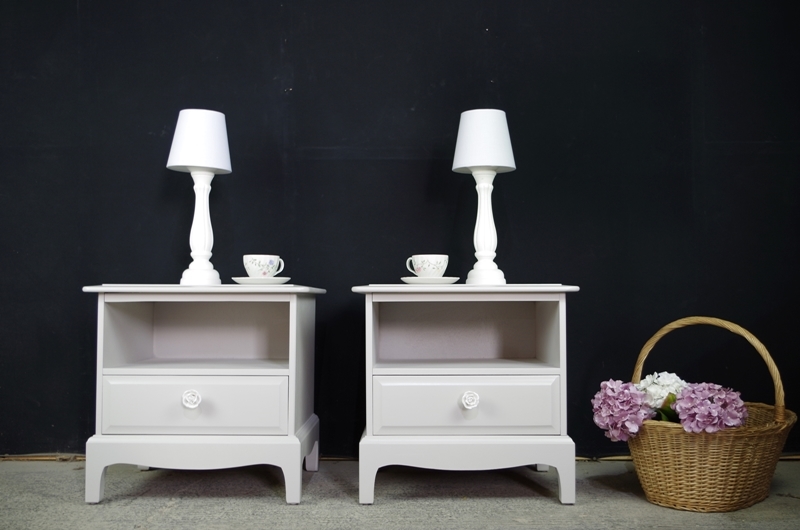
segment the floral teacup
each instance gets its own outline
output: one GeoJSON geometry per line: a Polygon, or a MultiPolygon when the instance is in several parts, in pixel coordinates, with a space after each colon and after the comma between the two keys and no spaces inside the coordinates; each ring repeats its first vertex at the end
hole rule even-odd
{"type": "Polygon", "coordinates": [[[244,255],[243,260],[244,266],[247,272],[248,276],[255,278],[262,278],[274,276],[282,271],[284,267],[284,262],[278,255],[244,255]]]}
{"type": "Polygon", "coordinates": [[[448,264],[448,255],[428,254],[423,254],[410,256],[406,261],[407,269],[419,277],[442,277],[448,264]]]}

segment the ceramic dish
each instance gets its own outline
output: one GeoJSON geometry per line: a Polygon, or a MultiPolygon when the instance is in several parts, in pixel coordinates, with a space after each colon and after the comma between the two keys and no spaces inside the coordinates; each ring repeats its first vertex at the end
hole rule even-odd
{"type": "Polygon", "coordinates": [[[460,279],[457,277],[402,277],[401,280],[408,284],[450,284],[454,283],[460,279]]]}
{"type": "Polygon", "coordinates": [[[232,280],[239,284],[248,285],[273,285],[284,284],[291,279],[288,277],[233,277],[232,280]]]}

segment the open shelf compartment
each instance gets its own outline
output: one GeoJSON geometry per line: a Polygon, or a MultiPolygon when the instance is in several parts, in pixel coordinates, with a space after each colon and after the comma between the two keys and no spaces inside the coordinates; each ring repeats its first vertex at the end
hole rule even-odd
{"type": "Polygon", "coordinates": [[[560,302],[555,301],[473,301],[469,302],[393,301],[373,303],[373,361],[375,374],[448,373],[501,374],[505,373],[558,374],[563,361],[564,347],[560,342],[560,302]]]}
{"type": "Polygon", "coordinates": [[[103,373],[107,375],[160,373],[169,374],[171,369],[184,374],[197,374],[208,373],[233,375],[240,372],[252,375],[287,375],[289,367],[290,302],[193,302],[140,301],[136,302],[106,302],[103,306],[103,320],[101,344],[103,349],[103,373]]]}

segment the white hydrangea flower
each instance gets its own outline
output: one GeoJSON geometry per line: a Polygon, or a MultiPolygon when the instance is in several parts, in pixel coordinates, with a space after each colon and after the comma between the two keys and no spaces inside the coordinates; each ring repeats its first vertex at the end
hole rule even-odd
{"type": "Polygon", "coordinates": [[[666,397],[671,393],[677,395],[688,384],[673,373],[661,372],[648,375],[636,385],[638,389],[646,393],[645,401],[647,405],[655,409],[661,408],[666,397]]]}

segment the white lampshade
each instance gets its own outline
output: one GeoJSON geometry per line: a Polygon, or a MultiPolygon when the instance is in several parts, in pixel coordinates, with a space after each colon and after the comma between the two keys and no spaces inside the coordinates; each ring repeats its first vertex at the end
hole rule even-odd
{"type": "Polygon", "coordinates": [[[197,109],[185,109],[180,111],[166,168],[177,171],[188,172],[199,169],[209,171],[215,174],[226,174],[231,172],[231,166],[225,119],[225,115],[217,111],[197,109]]]}
{"type": "Polygon", "coordinates": [[[500,110],[492,109],[477,109],[463,112],[461,115],[452,169],[455,172],[468,174],[472,173],[471,168],[483,167],[492,169],[498,173],[510,172],[516,169],[505,112],[500,110]]]}

